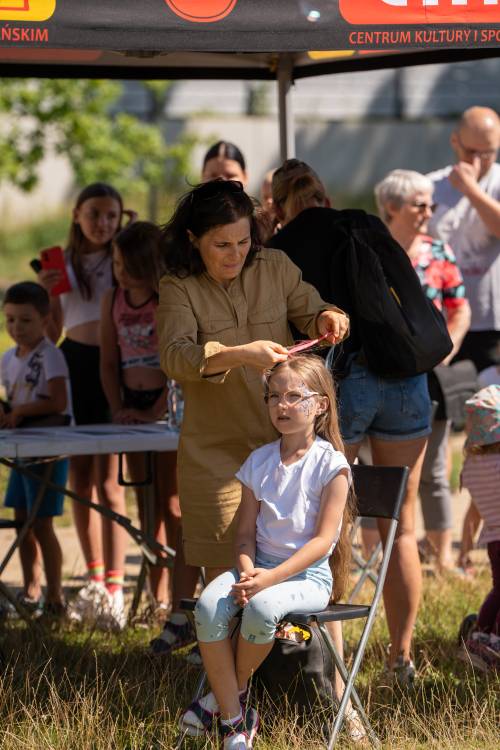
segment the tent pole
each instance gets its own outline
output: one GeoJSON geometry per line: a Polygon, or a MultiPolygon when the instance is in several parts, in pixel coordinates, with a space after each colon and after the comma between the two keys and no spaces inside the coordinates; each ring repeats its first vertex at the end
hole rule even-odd
{"type": "Polygon", "coordinates": [[[278,94],[278,105],[281,161],[295,156],[295,140],[293,111],[292,90],[293,81],[292,77],[293,67],[293,61],[291,55],[280,55],[277,72],[278,94]]]}

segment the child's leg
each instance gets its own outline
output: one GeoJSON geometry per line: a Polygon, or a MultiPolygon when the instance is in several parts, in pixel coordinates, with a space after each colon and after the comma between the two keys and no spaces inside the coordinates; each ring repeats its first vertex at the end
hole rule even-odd
{"type": "MultiPolygon", "coordinates": [[[[25,595],[34,600],[39,600],[42,593],[41,585],[42,559],[41,552],[32,527],[28,531],[19,545],[19,552],[23,574],[24,590],[25,595]]],[[[26,521],[27,515],[26,511],[16,509],[15,514],[15,519],[22,522],[26,521]]]]}
{"type": "Polygon", "coordinates": [[[34,523],[34,534],[40,546],[44,565],[47,586],[46,599],[47,603],[55,603],[60,604],[62,601],[62,551],[53,527],[53,517],[44,517],[42,518],[37,518],[34,523]]]}
{"type": "Polygon", "coordinates": [[[252,597],[243,610],[242,623],[236,657],[238,690],[246,689],[248,680],[264,660],[272,648],[278,623],[290,612],[299,609],[304,612],[312,612],[324,609],[327,605],[330,598],[330,592],[326,585],[323,586],[311,580],[289,580],[265,589],[252,597]]]}
{"type": "Polygon", "coordinates": [[[477,623],[477,628],[482,631],[489,632],[493,632],[500,636],[500,541],[496,541],[488,543],[488,554],[491,566],[493,583],[493,587],[483,603],[479,612],[477,623]]]}
{"type": "MultiPolygon", "coordinates": [[[[96,582],[104,582],[104,572],[101,517],[99,513],[86,507],[73,499],[72,504],[73,519],[82,551],[87,567],[90,579],[96,582]]],[[[94,456],[73,456],[70,460],[69,476],[71,489],[78,495],[94,502],[98,501],[95,483],[94,456]]]]}
{"type": "Polygon", "coordinates": [[[197,604],[195,611],[195,621],[199,645],[209,683],[218,703],[223,718],[231,718],[239,715],[240,709],[239,694],[236,674],[234,654],[229,636],[229,622],[239,610],[239,606],[235,603],[230,593],[232,585],[238,581],[238,575],[234,569],[223,574],[211,582],[204,590],[197,604]]]}
{"type": "MultiPolygon", "coordinates": [[[[106,573],[106,587],[111,594],[122,591],[123,585],[125,554],[127,538],[126,531],[119,525],[104,516],[102,520],[104,558],[106,573]]],[[[97,482],[97,490],[100,503],[121,515],[125,515],[125,499],[124,488],[118,485],[118,457],[113,455],[97,455],[95,459],[97,482]]]]}
{"type": "Polygon", "coordinates": [[[475,537],[481,521],[481,517],[474,503],[471,501],[463,521],[462,532],[461,547],[458,562],[459,567],[465,568],[470,565],[469,552],[473,549],[475,537]]]}

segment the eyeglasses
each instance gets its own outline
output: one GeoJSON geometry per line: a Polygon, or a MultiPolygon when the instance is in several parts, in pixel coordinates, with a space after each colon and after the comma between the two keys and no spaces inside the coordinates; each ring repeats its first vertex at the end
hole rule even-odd
{"type": "Polygon", "coordinates": [[[430,210],[432,214],[433,213],[434,213],[437,208],[438,203],[437,205],[436,203],[430,204],[423,202],[416,202],[409,204],[414,208],[415,208],[420,212],[422,212],[426,210],[430,210]]]}
{"type": "Polygon", "coordinates": [[[267,404],[274,407],[279,405],[283,401],[284,404],[292,407],[297,405],[304,400],[311,398],[311,397],[320,395],[319,393],[310,391],[304,392],[290,390],[282,394],[275,392],[270,392],[265,394],[264,399],[267,404]]]}
{"type": "Polygon", "coordinates": [[[480,150],[470,148],[464,145],[460,137],[458,132],[455,133],[458,144],[466,156],[471,159],[477,157],[482,161],[489,161],[494,159],[497,155],[498,149],[494,149],[480,150]]]}

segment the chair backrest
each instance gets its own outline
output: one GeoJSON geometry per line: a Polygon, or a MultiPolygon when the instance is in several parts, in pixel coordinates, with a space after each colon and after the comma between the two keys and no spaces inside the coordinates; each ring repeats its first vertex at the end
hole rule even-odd
{"type": "Polygon", "coordinates": [[[405,496],[409,472],[408,467],[396,467],[352,465],[354,491],[356,496],[356,514],[360,516],[385,518],[398,520],[402,503],[405,496]]]}

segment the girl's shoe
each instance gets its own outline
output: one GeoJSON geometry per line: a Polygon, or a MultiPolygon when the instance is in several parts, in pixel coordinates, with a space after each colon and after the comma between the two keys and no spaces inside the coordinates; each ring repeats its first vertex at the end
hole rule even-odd
{"type": "Polygon", "coordinates": [[[221,750],[251,750],[255,738],[259,727],[259,717],[257,711],[250,707],[244,714],[242,719],[237,723],[233,725],[229,725],[220,723],[219,734],[222,739],[221,750]]]}
{"type": "Polygon", "coordinates": [[[386,674],[392,684],[403,689],[410,689],[414,687],[416,672],[415,665],[411,659],[405,660],[403,656],[399,655],[393,667],[386,669],[386,674]]]}
{"type": "Polygon", "coordinates": [[[67,614],[70,621],[76,624],[94,624],[99,617],[109,608],[109,599],[107,591],[104,584],[93,581],[89,581],[85,586],[80,589],[75,597],[68,603],[67,614]]]}
{"type": "Polygon", "coordinates": [[[169,654],[176,650],[195,642],[196,640],[196,635],[189,621],[182,625],[178,625],[169,621],[165,623],[162,633],[158,637],[150,641],[150,654],[157,656],[164,656],[169,654]]]}
{"type": "Polygon", "coordinates": [[[465,617],[460,626],[458,636],[458,645],[460,649],[465,642],[469,640],[476,625],[478,617],[477,613],[471,613],[465,617]]]}
{"type": "Polygon", "coordinates": [[[190,737],[200,737],[213,731],[220,714],[219,712],[212,712],[203,707],[199,700],[192,702],[182,715],[179,721],[179,730],[190,737]]]}
{"type": "MultiPolygon", "coordinates": [[[[208,696],[214,694],[208,694],[204,698],[192,702],[182,715],[179,721],[179,730],[189,736],[199,737],[214,731],[220,713],[213,697],[213,705],[209,702],[208,705],[218,709],[214,711],[208,709],[207,705],[203,705],[201,701],[205,701],[209,700],[208,696]]],[[[243,715],[246,715],[247,709],[248,691],[244,691],[239,697],[243,715]]]]}
{"type": "Polygon", "coordinates": [[[356,709],[352,708],[345,713],[345,729],[352,743],[363,743],[367,738],[367,733],[356,709]]]}
{"type": "Polygon", "coordinates": [[[458,658],[484,673],[497,669],[500,661],[499,657],[490,646],[490,634],[476,631],[463,644],[458,654],[458,658]]]}

